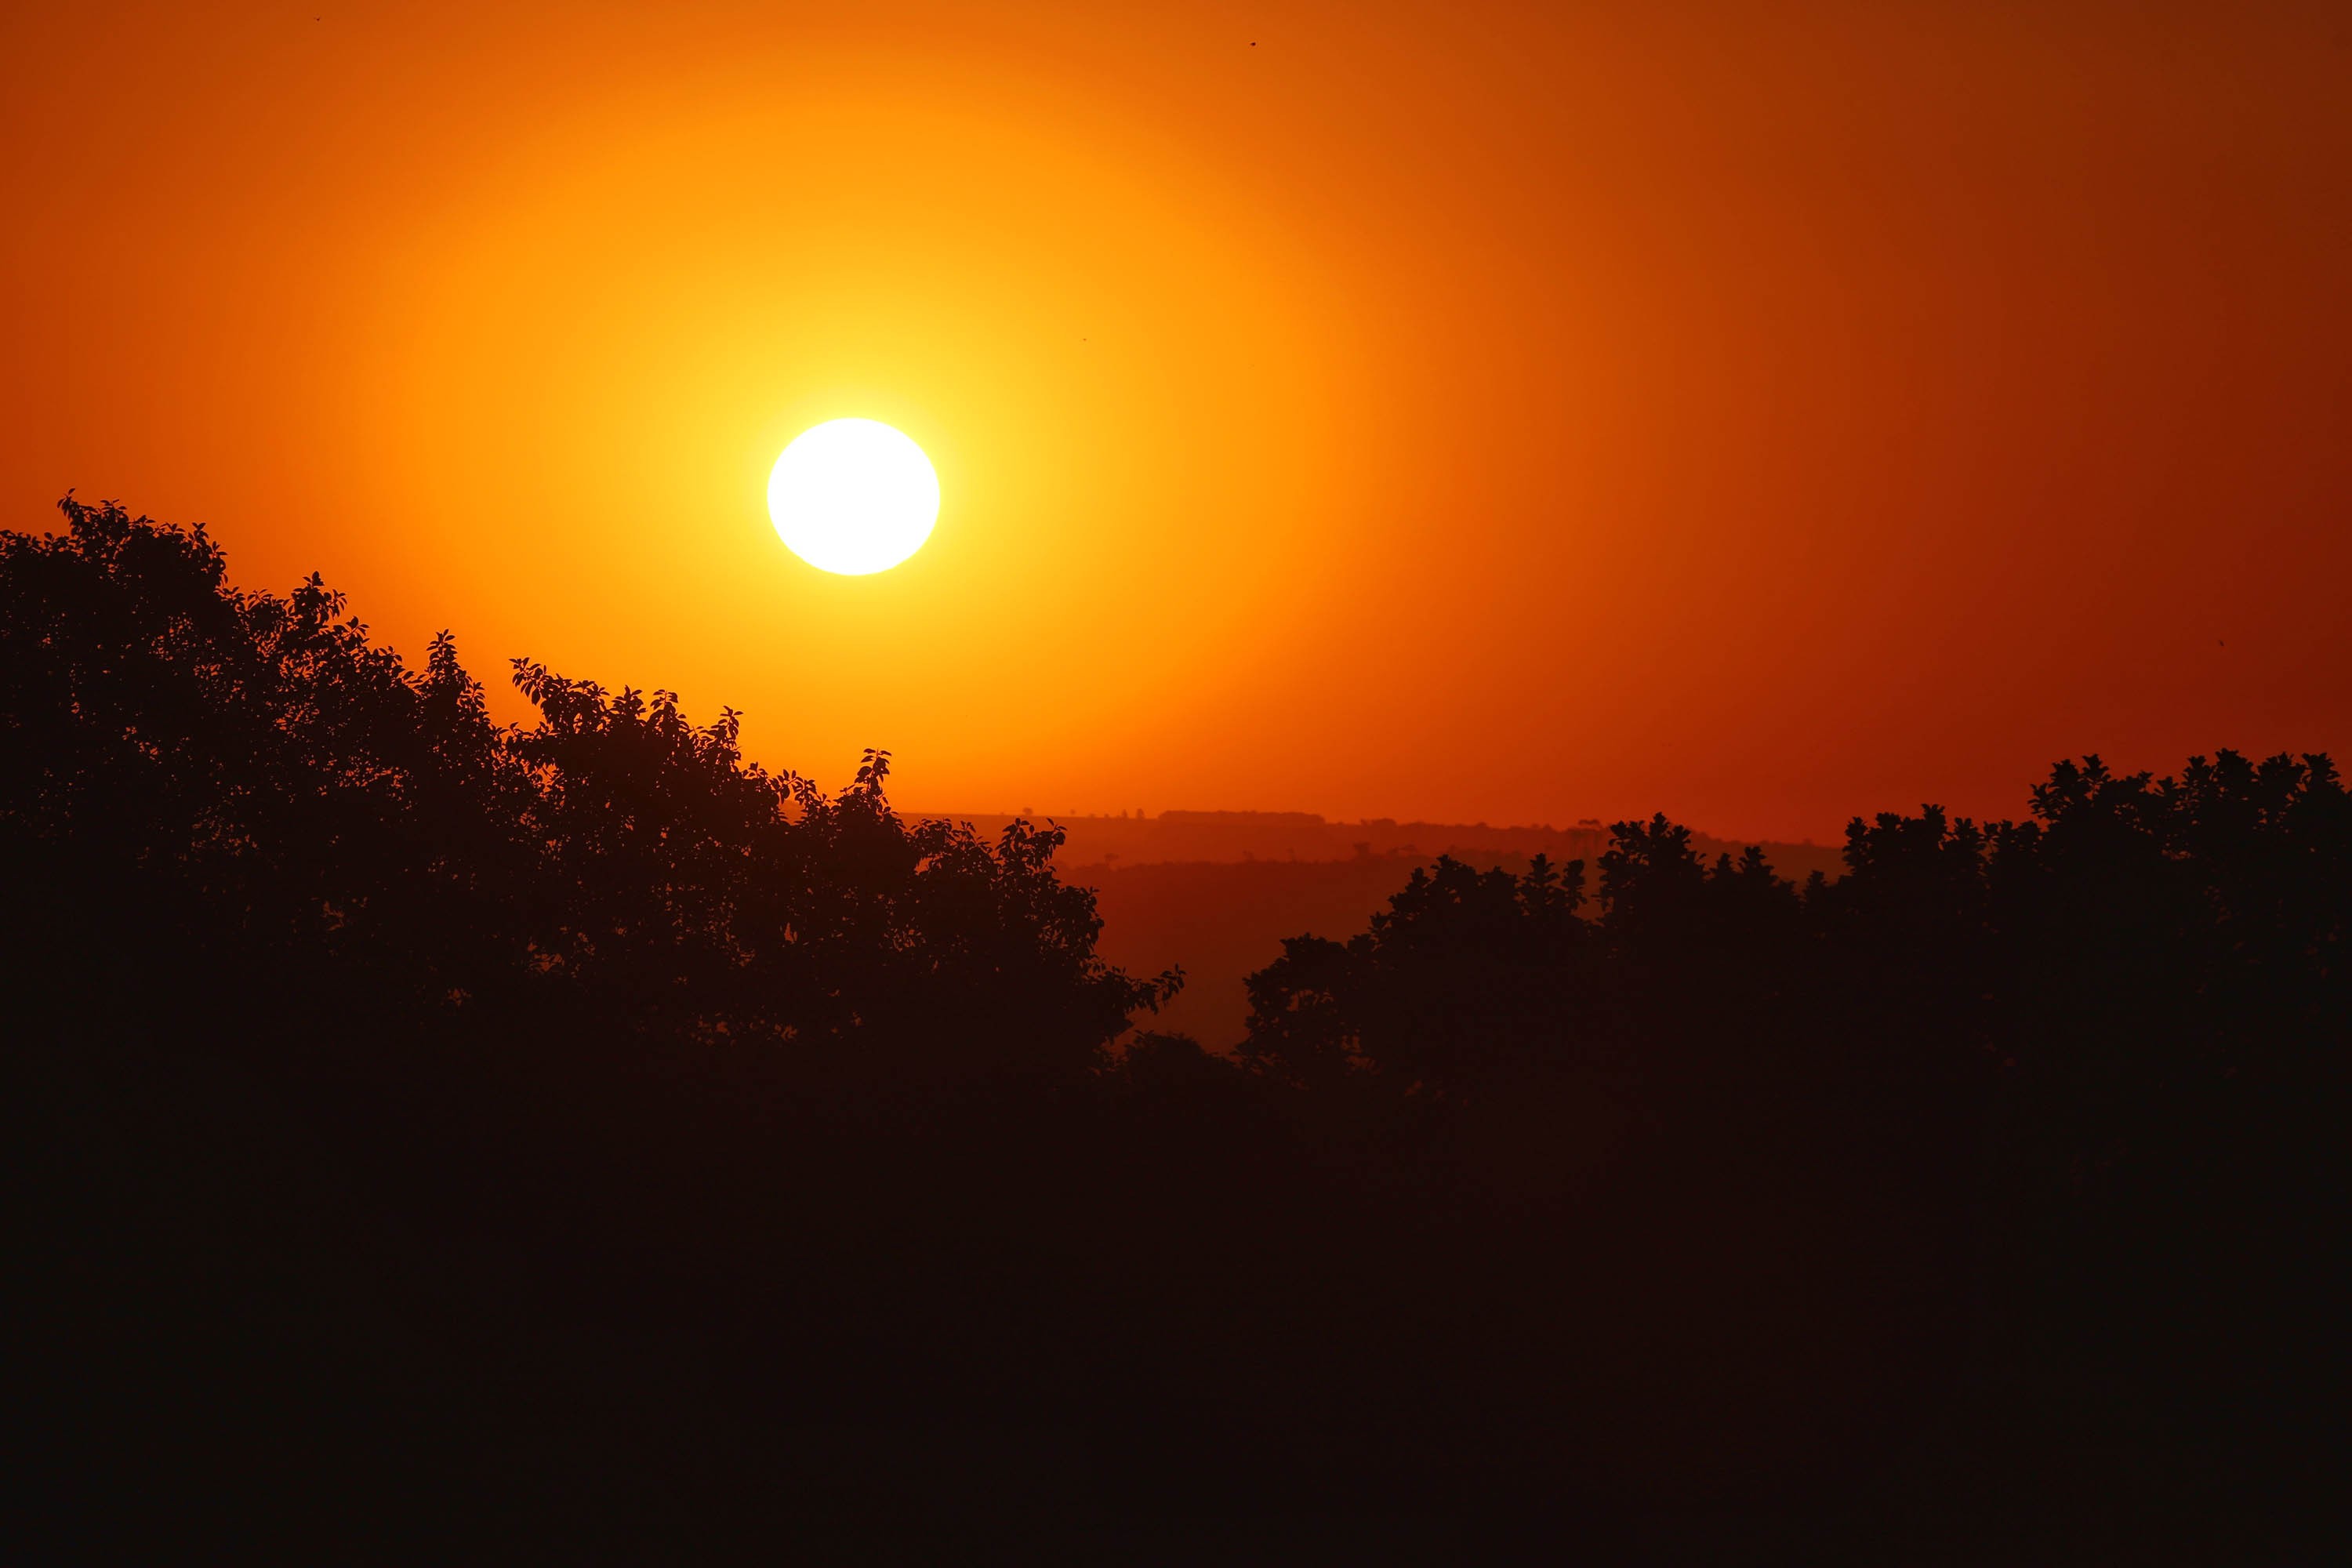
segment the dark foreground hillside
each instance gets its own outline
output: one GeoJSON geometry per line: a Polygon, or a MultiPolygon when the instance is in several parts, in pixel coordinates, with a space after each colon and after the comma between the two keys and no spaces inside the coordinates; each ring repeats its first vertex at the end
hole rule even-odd
{"type": "Polygon", "coordinates": [[[2338,1438],[2337,1342],[2352,805],[2326,758],[2200,759],[2163,781],[2062,763],[2013,825],[1895,816],[1853,825],[1840,880],[1790,884],[1757,855],[1704,861],[1667,822],[1618,824],[1598,861],[1489,872],[1444,859],[1359,932],[1297,938],[1258,975],[1236,1060],[1148,1029],[1168,989],[1101,963],[1093,900],[1054,875],[1055,834],[1015,824],[992,840],[893,812],[881,753],[838,795],[742,763],[731,717],[698,728],[671,701],[515,667],[540,721],[501,731],[445,639],[408,670],[313,583],[284,599],[234,593],[203,537],[72,504],[66,537],[0,536],[0,811],[14,1167],[29,1217],[14,1247],[20,1530],[52,1559],[826,1561],[2311,1562],[2338,1438]]]}

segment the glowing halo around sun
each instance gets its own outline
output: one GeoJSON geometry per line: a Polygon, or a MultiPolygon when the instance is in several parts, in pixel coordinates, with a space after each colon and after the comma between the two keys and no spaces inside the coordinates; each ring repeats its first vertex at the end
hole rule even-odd
{"type": "Polygon", "coordinates": [[[831,420],[807,429],[787,446],[773,467],[767,488],[772,521],[786,546],[807,563],[830,573],[861,576],[890,569],[915,554],[933,531],[941,499],[936,471],[920,447],[906,435],[880,422],[854,417],[831,420]]]}

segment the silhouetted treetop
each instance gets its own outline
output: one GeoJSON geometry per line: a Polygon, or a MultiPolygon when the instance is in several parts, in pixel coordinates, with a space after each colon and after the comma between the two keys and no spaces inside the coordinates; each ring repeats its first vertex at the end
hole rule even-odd
{"type": "Polygon", "coordinates": [[[1276,1077],[1306,1083],[1343,1072],[1370,1073],[1403,1091],[1454,1098],[1536,1068],[1559,1070],[1598,1059],[1646,1061],[1648,1070],[1744,1058],[1781,1070],[1925,1073],[1946,1083],[2009,1065],[2116,1083],[2262,1072],[2298,1080],[2340,1069],[2332,1049],[2352,1015],[2344,954],[2352,910],[2352,809],[2333,764],[2322,754],[2252,761],[2225,750],[2169,777],[2114,774],[2096,756],[2060,763],[2032,794],[2029,819],[1982,826],[1934,806],[1850,824],[1843,879],[1799,887],[1777,877],[1759,848],[1706,865],[1665,816],[1615,824],[1601,860],[1597,920],[1570,919],[1581,903],[1582,865],[1560,877],[1540,861],[1523,879],[1441,859],[1346,942],[1303,936],[1249,984],[1253,1011],[1244,1058],[1276,1077]],[[1910,1042],[1898,1057],[1871,1046],[1881,1037],[1910,1042]]]}
{"type": "Polygon", "coordinates": [[[372,975],[417,1004],[453,1008],[551,988],[674,1038],[793,1040],[813,1062],[880,1051],[859,1070],[1076,1072],[1174,981],[1135,982],[1096,958],[1093,899],[1053,874],[1058,833],[1018,823],[992,845],[950,823],[903,821],[885,798],[888,753],[872,750],[840,793],[744,761],[735,711],[696,726],[670,691],[609,690],[518,658],[513,681],[540,714],[531,727],[499,727],[446,632],[411,671],[315,575],[284,598],[227,587],[221,551],[205,534],[67,499],[62,536],[0,535],[0,819],[16,858],[64,886],[110,877],[168,890],[195,946],[265,964],[311,961],[372,975]]]}

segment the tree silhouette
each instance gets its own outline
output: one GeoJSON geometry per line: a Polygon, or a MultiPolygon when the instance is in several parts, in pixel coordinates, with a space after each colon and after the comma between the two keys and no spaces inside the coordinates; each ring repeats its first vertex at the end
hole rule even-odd
{"type": "Polygon", "coordinates": [[[67,499],[63,535],[0,534],[0,954],[12,1005],[5,1058],[36,1215],[21,1249],[37,1485],[103,1555],[268,1540],[311,1552],[378,1518],[389,1556],[657,1553],[939,1525],[929,1556],[964,1557],[980,1519],[1371,1518],[1410,1507],[1622,1558],[1612,1518],[1772,1516],[1814,1561],[1905,1521],[2097,1505],[2167,1547],[2185,1509],[2287,1529],[2323,1478],[2351,991],[2352,805],[2328,758],[2213,754],[2167,778],[2062,762],[2013,823],[1889,813],[1849,826],[1842,878],[1790,883],[1755,849],[1706,860],[1666,817],[1617,823],[1594,870],[1536,858],[1520,875],[1447,858],[1415,873],[1361,932],[1297,936],[1249,984],[1249,1033],[1234,1059],[1134,1027],[1176,986],[1105,964],[1093,897],[1055,874],[1060,831],[1018,820],[994,839],[893,809],[882,750],[836,792],[746,761],[735,712],[696,725],[675,697],[512,665],[535,721],[499,726],[446,633],[412,670],[314,576],[283,597],[235,590],[207,535],[67,499]]]}
{"type": "Polygon", "coordinates": [[[514,683],[541,712],[530,730],[494,727],[446,633],[435,640],[422,672],[404,669],[315,577],[284,600],[226,588],[220,552],[205,536],[68,500],[64,537],[5,542],[8,775],[4,817],[18,855],[71,854],[71,880],[138,875],[185,905],[186,936],[200,945],[325,965],[443,1009],[558,987],[608,1018],[673,1038],[789,1041],[807,1056],[882,1055],[901,1072],[1089,1071],[1102,1048],[1173,982],[1133,982],[1095,959],[1092,899],[1052,876],[1057,832],[1018,824],[992,847],[949,823],[907,824],[887,807],[887,753],[871,751],[840,795],[743,762],[735,712],[695,727],[669,692],[607,691],[517,659],[514,683]]]}

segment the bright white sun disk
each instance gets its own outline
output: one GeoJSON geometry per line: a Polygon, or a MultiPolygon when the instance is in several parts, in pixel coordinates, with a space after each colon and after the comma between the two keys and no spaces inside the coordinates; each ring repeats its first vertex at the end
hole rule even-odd
{"type": "Polygon", "coordinates": [[[767,487],[770,514],[780,536],[795,555],[824,571],[843,574],[871,574],[901,563],[923,545],[934,528],[940,500],[938,475],[916,442],[889,426],[864,418],[840,418],[815,426],[794,439],[776,460],[767,487]]]}

